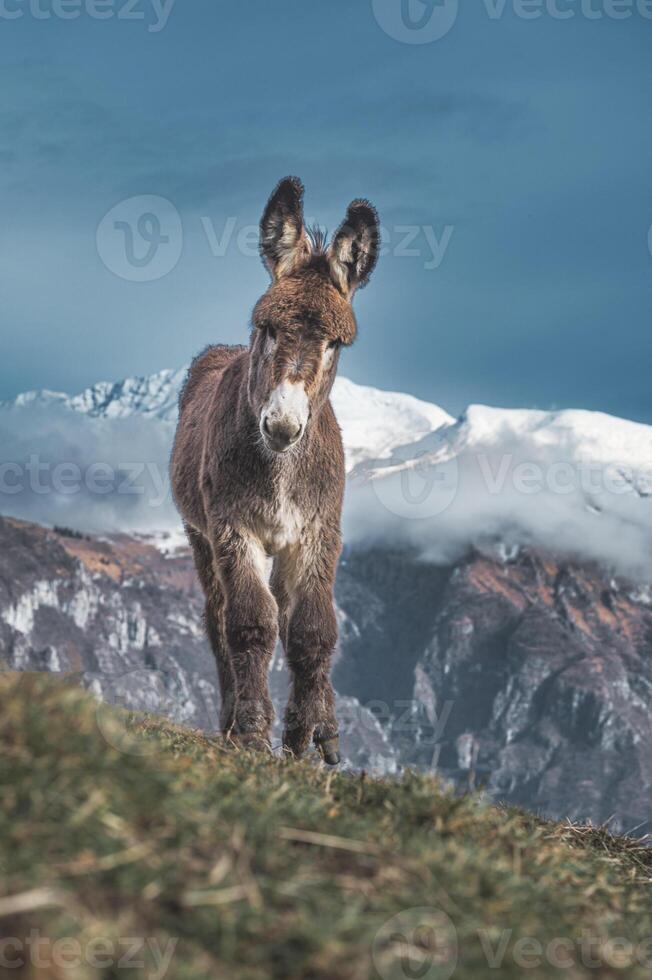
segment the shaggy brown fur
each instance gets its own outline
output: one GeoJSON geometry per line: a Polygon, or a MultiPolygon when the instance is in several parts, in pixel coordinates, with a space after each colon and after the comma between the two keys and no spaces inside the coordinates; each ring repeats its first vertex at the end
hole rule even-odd
{"type": "Polygon", "coordinates": [[[254,744],[268,744],[273,716],[267,681],[268,666],[280,634],[294,680],[285,718],[284,746],[299,756],[313,739],[329,763],[339,762],[334,697],[328,673],[337,636],[333,594],[336,567],[341,548],[340,521],[345,472],[341,435],[329,399],[337,368],[339,347],[353,343],[357,326],[350,303],[355,290],[366,283],[377,261],[379,241],[377,212],[365,201],[354,201],[328,249],[321,237],[306,233],[303,220],[303,187],[296,178],[285,178],[272,194],[261,220],[261,254],[274,280],[254,309],[250,347],[210,347],[193,361],[180,401],[180,417],[170,466],[174,495],[186,527],[206,601],[206,627],[217,662],[222,698],[222,729],[229,737],[254,744]],[[266,580],[266,555],[274,558],[269,586],[266,580]]]}

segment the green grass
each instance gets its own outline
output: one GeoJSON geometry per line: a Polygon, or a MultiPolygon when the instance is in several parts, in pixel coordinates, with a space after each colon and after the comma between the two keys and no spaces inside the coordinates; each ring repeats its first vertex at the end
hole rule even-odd
{"type": "Polygon", "coordinates": [[[0,678],[0,936],[24,941],[34,929],[42,940],[41,961],[66,959],[79,965],[57,971],[56,964],[28,976],[82,978],[161,977],[157,949],[173,953],[166,974],[171,980],[301,978],[332,980],[419,977],[650,977],[652,966],[652,853],[639,843],[602,830],[547,823],[525,813],[446,793],[432,778],[410,775],[396,781],[333,773],[316,764],[231,749],[157,719],[135,719],[101,706],[73,685],[51,677],[11,674],[0,678]],[[143,966],[117,961],[135,947],[136,938],[147,942],[135,957],[143,966]],[[500,969],[491,968],[491,955],[500,957],[500,969]]]}

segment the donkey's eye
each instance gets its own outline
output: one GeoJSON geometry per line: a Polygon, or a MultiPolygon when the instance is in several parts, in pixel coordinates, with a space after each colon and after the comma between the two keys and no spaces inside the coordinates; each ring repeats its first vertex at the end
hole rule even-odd
{"type": "Polygon", "coordinates": [[[275,328],[271,325],[266,325],[266,331],[267,335],[274,343],[277,338],[277,332],[275,328]]]}
{"type": "Polygon", "coordinates": [[[341,341],[337,340],[331,340],[328,345],[328,349],[333,350],[338,349],[341,345],[341,341]]]}

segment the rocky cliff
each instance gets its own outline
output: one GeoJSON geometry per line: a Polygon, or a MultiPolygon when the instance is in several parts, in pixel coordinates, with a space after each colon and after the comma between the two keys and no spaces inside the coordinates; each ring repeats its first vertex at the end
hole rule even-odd
{"type": "Polygon", "coordinates": [[[591,819],[629,830],[652,828],[652,611],[650,590],[608,577],[596,567],[556,561],[526,552],[515,552],[509,559],[475,554],[449,568],[438,568],[401,556],[359,553],[348,562],[340,578],[340,602],[352,617],[359,598],[344,588],[347,577],[366,584],[366,619],[359,619],[360,632],[346,646],[335,675],[337,684],[368,703],[395,704],[389,720],[390,739],[402,762],[438,770],[459,785],[484,786],[493,797],[561,816],[591,819]]]}

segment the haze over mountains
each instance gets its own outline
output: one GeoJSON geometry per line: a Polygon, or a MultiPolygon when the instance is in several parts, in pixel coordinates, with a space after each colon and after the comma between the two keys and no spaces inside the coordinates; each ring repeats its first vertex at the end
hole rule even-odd
{"type": "MultiPolygon", "coordinates": [[[[527,546],[594,561],[632,578],[652,580],[652,427],[594,412],[509,410],[473,405],[456,421],[441,408],[407,395],[360,386],[340,376],[333,391],[333,403],[342,428],[350,477],[344,521],[347,542],[414,545],[436,562],[454,561],[470,546],[492,550],[527,546]]],[[[87,531],[155,531],[178,528],[178,518],[170,497],[167,467],[177,408],[177,399],[185,368],[117,382],[101,382],[76,395],[46,391],[28,392],[0,405],[3,476],[0,498],[0,510],[6,514],[87,531]]]]}

